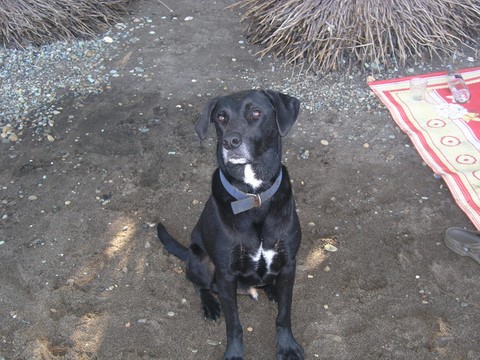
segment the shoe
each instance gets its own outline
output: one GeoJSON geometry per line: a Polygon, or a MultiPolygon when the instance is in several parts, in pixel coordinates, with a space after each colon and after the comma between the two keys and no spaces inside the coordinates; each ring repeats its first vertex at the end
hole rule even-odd
{"type": "Polygon", "coordinates": [[[455,227],[451,227],[446,230],[444,240],[447,247],[456,253],[462,256],[469,256],[480,264],[480,232],[474,231],[470,231],[455,227]]]}

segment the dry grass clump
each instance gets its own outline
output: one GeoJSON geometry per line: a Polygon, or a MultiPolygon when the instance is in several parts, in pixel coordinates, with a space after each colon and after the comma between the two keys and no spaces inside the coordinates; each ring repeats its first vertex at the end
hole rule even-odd
{"type": "Polygon", "coordinates": [[[93,36],[98,32],[104,30],[113,22],[119,19],[120,15],[125,13],[130,0],[0,0],[0,42],[7,47],[22,47],[28,44],[40,45],[57,40],[65,40],[73,38],[87,38],[93,36]]]}
{"type": "Polygon", "coordinates": [[[241,21],[249,23],[247,29],[250,41],[265,46],[260,55],[272,54],[276,56],[283,56],[288,62],[301,65],[304,69],[324,72],[351,66],[356,63],[363,64],[373,62],[381,63],[387,66],[403,66],[412,60],[426,61],[436,56],[451,55],[459,48],[459,44],[471,46],[479,32],[480,0],[279,0],[239,0],[234,6],[246,9],[241,21]]]}

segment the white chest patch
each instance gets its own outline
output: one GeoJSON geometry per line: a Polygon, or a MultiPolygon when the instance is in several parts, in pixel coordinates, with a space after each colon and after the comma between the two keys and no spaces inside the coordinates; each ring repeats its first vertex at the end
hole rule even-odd
{"type": "Polygon", "coordinates": [[[247,164],[246,166],[245,164],[244,175],[244,182],[249,185],[252,186],[253,190],[258,188],[262,185],[262,181],[256,178],[253,170],[251,164],[247,164]]]}
{"type": "Polygon", "coordinates": [[[263,257],[264,260],[266,265],[266,273],[270,273],[272,263],[277,253],[275,250],[270,249],[266,250],[263,248],[263,244],[261,242],[260,246],[255,254],[251,255],[251,259],[255,262],[258,268],[258,265],[263,257]]]}

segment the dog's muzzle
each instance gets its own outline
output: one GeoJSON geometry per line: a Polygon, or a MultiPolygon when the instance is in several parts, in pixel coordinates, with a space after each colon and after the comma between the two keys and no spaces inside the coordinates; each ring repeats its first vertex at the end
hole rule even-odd
{"type": "Polygon", "coordinates": [[[250,153],[247,149],[247,145],[243,142],[241,134],[236,132],[230,132],[232,133],[225,134],[222,138],[221,145],[222,143],[222,153],[224,162],[236,165],[245,165],[251,162],[251,157],[250,153]]]}

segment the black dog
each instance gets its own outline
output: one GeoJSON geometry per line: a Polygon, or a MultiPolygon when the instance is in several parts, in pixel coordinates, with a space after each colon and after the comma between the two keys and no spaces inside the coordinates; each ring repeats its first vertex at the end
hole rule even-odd
{"type": "MultiPolygon", "coordinates": [[[[301,241],[301,232],[290,182],[286,167],[281,165],[281,137],[286,135],[296,120],[299,110],[299,101],[293,97],[272,91],[251,90],[216,98],[209,102],[197,121],[196,130],[202,140],[206,138],[210,122],[214,123],[218,137],[217,152],[218,169],[213,174],[212,191],[199,220],[192,233],[190,248],[183,246],[170,236],[162,224],[158,224],[158,235],[166,250],[186,262],[187,277],[199,288],[204,315],[207,319],[218,320],[222,308],[226,324],[227,344],[224,359],[243,359],[244,354],[242,332],[237,309],[237,290],[245,290],[251,287],[262,287],[271,301],[278,302],[278,315],[276,321],[277,359],[303,360],[303,350],[294,338],[291,329],[291,308],[296,264],[295,257],[301,241]],[[215,296],[213,292],[218,292],[220,306],[215,296]]],[[[250,293],[256,298],[256,290],[250,293]]]]}

